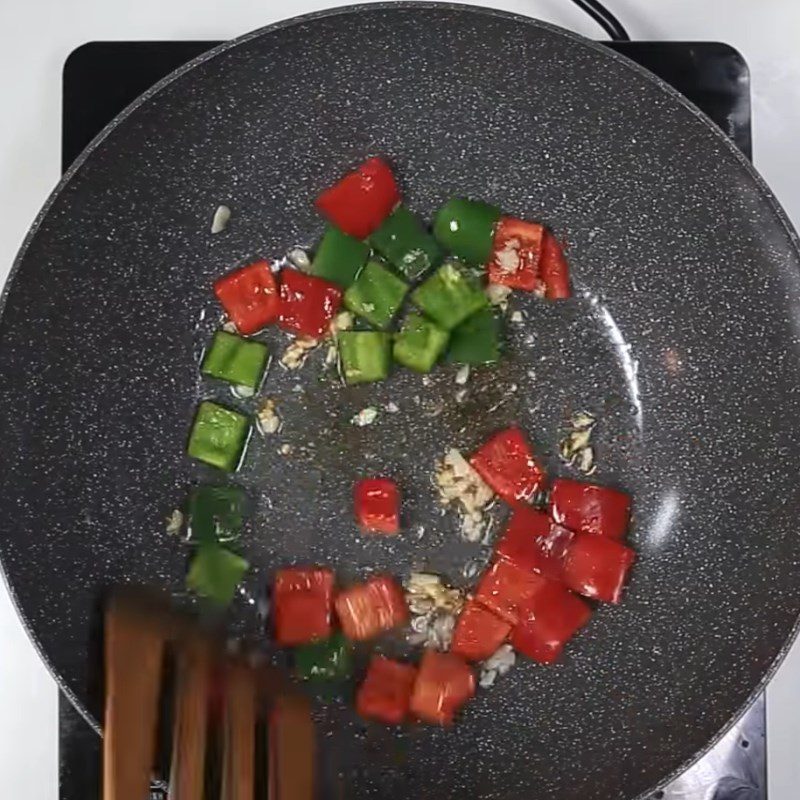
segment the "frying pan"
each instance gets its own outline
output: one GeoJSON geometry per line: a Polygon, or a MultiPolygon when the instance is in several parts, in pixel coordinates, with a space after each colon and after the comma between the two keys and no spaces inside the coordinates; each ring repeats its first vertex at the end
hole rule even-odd
{"type": "MultiPolygon", "coordinates": [[[[91,721],[100,710],[93,673],[96,610],[105,589],[117,583],[156,583],[182,594],[186,546],[165,534],[163,520],[192,482],[217,479],[184,457],[186,435],[198,399],[212,396],[249,408],[198,376],[197,360],[219,318],[208,287],[219,273],[256,256],[279,256],[294,244],[312,244],[323,229],[309,199],[346,167],[375,152],[393,160],[409,205],[426,217],[453,193],[493,201],[517,216],[543,220],[568,241],[577,297],[561,305],[514,298],[524,324],[510,326],[505,360],[471,377],[465,402],[456,403],[452,369],[441,367],[428,382],[401,370],[381,385],[350,388],[320,382],[320,352],[297,374],[272,366],[264,393],[278,398],[285,429],[277,439],[254,438],[236,482],[246,486],[254,504],[243,546],[254,567],[230,616],[233,627],[260,632],[259,601],[276,565],[312,561],[336,566],[343,582],[377,568],[401,575],[421,565],[461,582],[464,563],[487,558],[488,547],[459,541],[456,520],[440,515],[429,482],[434,460],[450,445],[468,451],[492,430],[514,421],[526,428],[553,474],[563,470],[554,454],[559,428],[570,412],[584,407],[598,413],[598,480],[632,492],[636,518],[631,540],[640,555],[624,604],[600,609],[561,662],[549,669],[525,662],[470,705],[456,729],[392,731],[359,722],[344,699],[320,708],[326,794],[352,797],[635,798],[684,767],[735,718],[768,678],[793,636],[800,606],[800,538],[797,534],[799,268],[796,236],[769,190],[732,146],[690,104],[630,62],[572,34],[519,16],[454,5],[401,3],[347,8],[281,23],[220,47],[164,80],[109,126],[67,173],[35,222],[15,265],[0,322],[1,560],[21,616],[62,687],[91,721]],[[405,491],[405,534],[390,543],[358,536],[351,521],[350,490],[357,476],[394,474],[405,491]],[[393,401],[401,408],[360,429],[349,422],[358,409],[393,401]],[[221,202],[234,210],[228,230],[209,234],[210,216],[221,202]]],[[[277,355],[287,341],[272,330],[265,337],[277,355]]]]}

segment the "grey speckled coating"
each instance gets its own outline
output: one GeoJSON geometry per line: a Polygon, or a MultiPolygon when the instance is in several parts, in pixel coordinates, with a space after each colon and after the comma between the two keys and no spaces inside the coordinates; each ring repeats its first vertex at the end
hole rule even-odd
{"type": "MultiPolygon", "coordinates": [[[[296,376],[272,366],[266,392],[279,397],[286,432],[276,440],[253,439],[240,479],[258,499],[244,547],[255,568],[234,616],[246,625],[259,625],[249,601],[261,595],[273,566],[296,560],[335,563],[346,577],[376,566],[402,574],[414,563],[445,570],[455,581],[466,558],[486,556],[483,548],[456,543],[454,520],[439,516],[427,481],[433,460],[448,445],[470,448],[493,428],[515,419],[527,428],[543,453],[552,454],[564,416],[581,407],[598,411],[599,480],[626,487],[635,496],[636,524],[631,538],[640,556],[624,605],[602,608],[556,667],[524,664],[473,703],[454,732],[419,727],[402,734],[359,723],[344,702],[322,710],[327,796],[597,800],[637,797],[691,759],[740,711],[783,653],[800,611],[798,310],[800,278],[796,241],[773,197],[739,155],[693,108],[623,58],[550,26],[506,14],[427,4],[344,10],[273,26],[220,49],[169,79],[108,129],[58,187],[22,249],[0,323],[0,467],[3,564],[23,619],[63,686],[90,717],[98,715],[95,622],[102,591],[116,582],[153,582],[181,590],[185,547],[165,535],[163,519],[202,471],[182,454],[197,398],[226,394],[198,377],[197,358],[218,317],[208,286],[218,273],[256,256],[277,256],[295,243],[313,243],[323,228],[309,201],[340,169],[374,152],[394,160],[410,205],[427,216],[454,192],[494,201],[517,215],[545,220],[568,240],[579,298],[561,305],[514,300],[527,319],[511,331],[508,360],[470,381],[466,403],[454,404],[453,369],[442,368],[429,386],[403,371],[375,388],[319,388],[321,352],[296,376]],[[427,527],[390,544],[357,536],[347,500],[354,477],[372,470],[395,474],[405,490],[407,528],[427,527]],[[402,410],[360,430],[347,422],[360,407],[396,399],[402,410]],[[225,234],[210,236],[210,216],[221,201],[231,206],[234,216],[225,234]],[[291,458],[277,454],[284,441],[295,447],[291,458]]],[[[270,331],[276,349],[286,340],[270,331]]]]}

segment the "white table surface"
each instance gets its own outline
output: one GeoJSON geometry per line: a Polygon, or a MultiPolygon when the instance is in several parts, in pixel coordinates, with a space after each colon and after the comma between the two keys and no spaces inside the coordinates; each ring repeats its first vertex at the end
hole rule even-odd
{"type": "MultiPolygon", "coordinates": [[[[59,176],[61,67],[70,51],[86,41],[104,39],[226,39],[287,16],[343,4],[339,2],[224,0],[0,0],[0,178],[0,281],[4,280],[24,233],[59,176]]],[[[800,1],[789,0],[606,0],[636,39],[721,40],[738,47],[751,65],[753,86],[755,162],[799,229],[800,225],[800,89],[800,1]]],[[[5,589],[0,586],[0,787],[17,800],[57,800],[57,690],[24,632],[5,589]]],[[[800,788],[800,645],[792,651],[768,689],[769,800],[797,800],[800,788]]],[[[603,37],[594,23],[567,0],[484,0],[479,4],[536,16],[590,36],[603,37]]]]}

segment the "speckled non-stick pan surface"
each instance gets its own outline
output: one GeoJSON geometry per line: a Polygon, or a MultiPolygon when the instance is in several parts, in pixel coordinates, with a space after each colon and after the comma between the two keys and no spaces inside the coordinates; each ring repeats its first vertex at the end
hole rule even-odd
{"type": "MultiPolygon", "coordinates": [[[[440,516],[428,481],[434,459],[449,445],[469,449],[492,429],[515,420],[527,429],[555,472],[558,427],[572,410],[585,407],[598,413],[598,479],[631,491],[637,518],[631,539],[640,556],[624,604],[601,608],[555,667],[524,663],[470,705],[456,729],[397,732],[360,724],[343,701],[322,710],[327,796],[595,800],[636,797],[683,765],[711,741],[762,684],[791,638],[800,609],[799,357],[800,265],[795,237],[773,197],[740,155],[698,112],[634,64],[581,38],[532,20],[468,7],[398,4],[348,9],[279,24],[224,46],[163,82],[112,125],[67,174],[34,226],[18,258],[0,323],[0,552],[20,613],[49,665],[81,709],[97,718],[95,619],[101,593],[116,582],[155,583],[182,592],[186,547],[165,534],[164,520],[191,482],[210,477],[183,455],[187,430],[198,398],[227,395],[198,377],[197,359],[219,316],[208,287],[215,275],[256,256],[280,256],[291,244],[312,244],[323,228],[309,200],[341,170],[373,152],[393,159],[410,206],[427,216],[453,193],[491,200],[519,216],[544,220],[567,240],[578,297],[561,305],[514,299],[525,318],[510,331],[507,360],[470,380],[466,402],[456,404],[452,369],[438,369],[429,385],[402,371],[380,386],[347,389],[320,383],[322,351],[297,375],[272,367],[265,392],[280,397],[286,428],[272,441],[254,437],[238,481],[249,487],[256,507],[243,546],[254,567],[232,617],[258,629],[257,609],[272,568],[295,560],[335,564],[345,579],[377,566],[401,575],[417,564],[443,571],[456,583],[467,560],[486,558],[486,547],[459,543],[454,519],[440,516]],[[352,481],[366,471],[395,474],[406,492],[405,534],[393,543],[357,536],[349,503],[352,481]],[[401,410],[359,430],[348,422],[359,409],[395,400],[401,410]],[[234,210],[228,231],[211,236],[210,215],[222,201],[234,210]]],[[[286,342],[270,332],[276,351],[286,342]]]]}

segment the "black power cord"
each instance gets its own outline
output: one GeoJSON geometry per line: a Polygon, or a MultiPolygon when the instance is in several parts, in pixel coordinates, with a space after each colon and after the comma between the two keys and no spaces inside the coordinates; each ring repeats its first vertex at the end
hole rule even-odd
{"type": "Polygon", "coordinates": [[[597,0],[572,0],[572,2],[587,13],[605,30],[613,41],[630,41],[630,37],[618,19],[597,0]]]}

